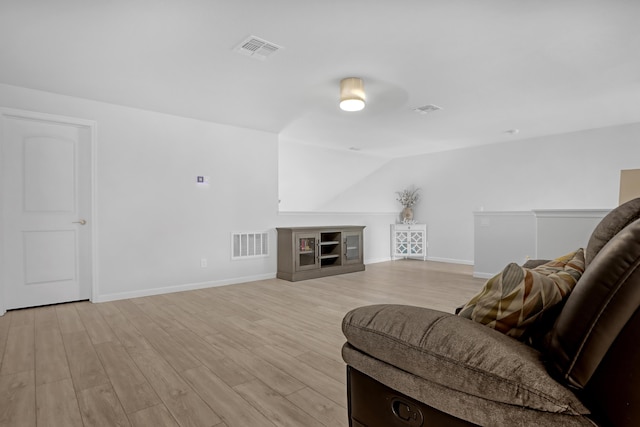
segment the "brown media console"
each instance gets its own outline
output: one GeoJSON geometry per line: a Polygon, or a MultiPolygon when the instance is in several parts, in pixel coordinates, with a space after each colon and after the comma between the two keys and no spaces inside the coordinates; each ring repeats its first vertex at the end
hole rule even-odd
{"type": "Polygon", "coordinates": [[[285,280],[296,281],[365,270],[363,259],[363,232],[364,226],[325,226],[321,227],[287,227],[277,228],[278,236],[278,266],[277,277],[285,280]]]}

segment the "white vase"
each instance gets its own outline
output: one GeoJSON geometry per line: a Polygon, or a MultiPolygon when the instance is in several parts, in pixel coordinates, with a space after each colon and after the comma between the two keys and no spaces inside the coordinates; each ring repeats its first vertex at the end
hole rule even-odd
{"type": "Polygon", "coordinates": [[[403,221],[409,221],[413,220],[413,209],[410,207],[406,207],[402,210],[401,214],[403,221]]]}

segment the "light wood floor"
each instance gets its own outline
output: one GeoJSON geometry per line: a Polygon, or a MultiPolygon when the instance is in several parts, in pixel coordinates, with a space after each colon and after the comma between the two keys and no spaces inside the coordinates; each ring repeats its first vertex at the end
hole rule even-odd
{"type": "Polygon", "coordinates": [[[344,340],[341,330],[341,320],[347,311],[361,305],[384,303],[412,304],[450,311],[474,295],[483,281],[471,278],[471,267],[419,261],[403,260],[369,265],[367,271],[293,283],[275,279],[207,289],[97,304],[84,302],[6,312],[0,319],[0,426],[228,426],[347,426],[345,368],[340,351],[344,340]]]}

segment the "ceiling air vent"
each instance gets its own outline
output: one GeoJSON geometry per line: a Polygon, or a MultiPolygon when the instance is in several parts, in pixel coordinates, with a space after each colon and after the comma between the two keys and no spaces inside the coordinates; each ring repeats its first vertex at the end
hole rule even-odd
{"type": "Polygon", "coordinates": [[[419,114],[426,114],[434,112],[442,109],[443,108],[432,104],[428,104],[420,107],[415,108],[413,111],[419,114]]]}
{"type": "Polygon", "coordinates": [[[236,47],[234,50],[240,53],[254,58],[263,60],[275,53],[283,47],[259,38],[255,36],[250,36],[236,47]]]}

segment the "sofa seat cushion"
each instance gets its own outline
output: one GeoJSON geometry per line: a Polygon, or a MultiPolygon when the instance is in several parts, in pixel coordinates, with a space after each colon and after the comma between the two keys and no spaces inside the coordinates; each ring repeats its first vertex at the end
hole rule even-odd
{"type": "Polygon", "coordinates": [[[444,387],[492,401],[547,412],[571,415],[588,414],[588,410],[576,396],[549,376],[538,351],[520,342],[475,322],[447,313],[424,308],[401,305],[375,305],[356,308],[345,315],[342,327],[349,344],[365,354],[444,387]]]}

